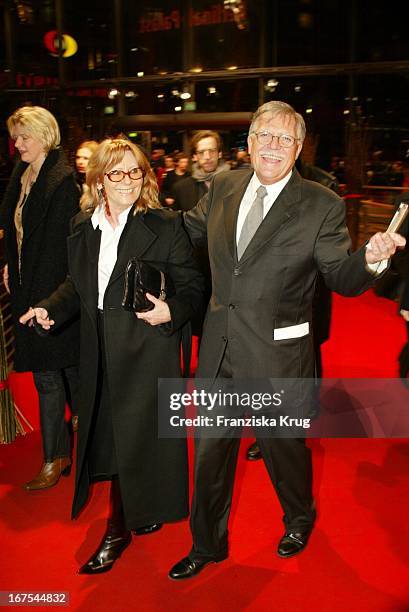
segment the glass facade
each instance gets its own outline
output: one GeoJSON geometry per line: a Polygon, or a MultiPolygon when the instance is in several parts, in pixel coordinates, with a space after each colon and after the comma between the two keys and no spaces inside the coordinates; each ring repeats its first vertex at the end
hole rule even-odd
{"type": "Polygon", "coordinates": [[[212,116],[223,114],[229,127],[217,126],[224,134],[228,146],[245,146],[246,113],[254,111],[260,103],[276,98],[286,100],[304,115],[317,140],[317,162],[329,169],[334,157],[343,157],[347,150],[346,139],[353,128],[363,132],[368,159],[380,150],[386,159],[408,159],[409,40],[401,3],[376,0],[204,0],[101,0],[97,3],[62,0],[15,0],[0,3],[4,35],[0,39],[0,108],[4,118],[22,103],[42,104],[54,112],[61,122],[68,144],[84,138],[98,138],[126,126],[127,132],[139,131],[139,137],[164,144],[167,149],[186,146],[186,132],[203,127],[212,127],[212,116]],[[180,118],[197,117],[197,124],[186,128],[180,118]],[[228,123],[228,113],[242,113],[235,126],[228,123]],[[155,117],[169,117],[168,124],[157,121],[155,117]]]}

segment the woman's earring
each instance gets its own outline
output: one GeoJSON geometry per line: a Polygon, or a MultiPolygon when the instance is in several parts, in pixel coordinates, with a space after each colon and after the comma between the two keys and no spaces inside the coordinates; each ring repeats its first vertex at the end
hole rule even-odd
{"type": "Polygon", "coordinates": [[[109,204],[105,189],[103,185],[98,189],[98,195],[100,200],[100,204],[105,206],[105,212],[108,217],[111,216],[109,204]]]}

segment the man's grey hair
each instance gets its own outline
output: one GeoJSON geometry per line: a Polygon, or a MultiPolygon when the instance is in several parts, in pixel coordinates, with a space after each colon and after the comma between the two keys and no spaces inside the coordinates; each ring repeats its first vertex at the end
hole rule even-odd
{"type": "Polygon", "coordinates": [[[256,125],[259,119],[263,114],[267,113],[273,116],[279,115],[283,115],[287,117],[292,117],[295,121],[297,137],[303,143],[306,133],[306,128],[304,120],[300,114],[296,112],[294,108],[288,104],[282,101],[269,101],[258,108],[253,115],[251,124],[249,130],[249,135],[256,131],[256,125]]]}

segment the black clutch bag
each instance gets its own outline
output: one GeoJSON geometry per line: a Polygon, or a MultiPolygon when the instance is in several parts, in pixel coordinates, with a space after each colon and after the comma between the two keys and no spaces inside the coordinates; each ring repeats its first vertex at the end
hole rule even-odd
{"type": "Polygon", "coordinates": [[[154,308],[154,304],[145,297],[147,292],[164,301],[174,293],[169,276],[149,263],[132,257],[128,262],[125,271],[123,299],[122,300],[122,307],[127,310],[135,312],[146,312],[154,308]]]}

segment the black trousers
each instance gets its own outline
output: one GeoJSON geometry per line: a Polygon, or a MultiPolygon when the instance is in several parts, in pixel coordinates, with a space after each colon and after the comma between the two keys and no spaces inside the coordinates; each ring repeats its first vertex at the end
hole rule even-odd
{"type": "Polygon", "coordinates": [[[72,366],[58,370],[33,372],[35,386],[39,396],[40,416],[40,422],[43,446],[44,462],[50,462],[59,457],[66,457],[71,455],[71,445],[69,428],[65,420],[65,406],[68,396],[74,412],[76,412],[76,405],[78,389],[78,366],[72,366]]]}
{"type": "MultiPolygon", "coordinates": [[[[238,431],[229,432],[229,437],[220,439],[208,438],[196,438],[195,445],[194,488],[190,523],[193,539],[193,546],[190,557],[197,560],[220,559],[228,555],[228,525],[240,440],[238,431]]],[[[315,512],[312,494],[312,472],[311,451],[306,445],[304,439],[274,438],[256,437],[267,470],[284,512],[284,523],[287,531],[312,528],[315,518],[315,512]]],[[[220,377],[230,378],[232,373],[227,351],[218,373],[220,377]]],[[[263,508],[262,518],[268,516],[268,509],[263,508]]]]}

